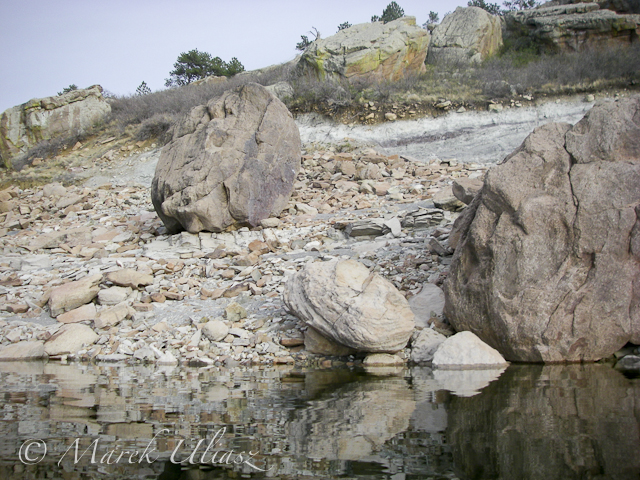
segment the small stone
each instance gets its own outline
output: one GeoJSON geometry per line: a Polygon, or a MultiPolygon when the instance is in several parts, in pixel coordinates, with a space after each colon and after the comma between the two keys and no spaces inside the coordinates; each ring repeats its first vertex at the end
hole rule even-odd
{"type": "Polygon", "coordinates": [[[89,320],[94,320],[97,315],[96,306],[92,303],[90,303],[60,315],[56,319],[57,321],[65,324],[72,323],[76,323],[89,320]]]}
{"type": "Polygon", "coordinates": [[[7,310],[11,313],[18,314],[25,313],[29,310],[29,306],[26,304],[11,304],[7,306],[7,310]]]}
{"type": "Polygon", "coordinates": [[[237,303],[232,303],[225,308],[225,315],[227,320],[232,323],[236,322],[247,317],[247,313],[245,308],[237,303]]]}
{"type": "Polygon", "coordinates": [[[5,337],[9,342],[13,343],[17,343],[21,340],[22,334],[22,333],[21,329],[17,328],[16,328],[6,333],[5,337]]]}
{"type": "Polygon", "coordinates": [[[155,293],[150,295],[152,302],[160,303],[164,303],[166,300],[166,298],[164,294],[160,293],[155,293]]]}
{"type": "Polygon", "coordinates": [[[440,368],[474,368],[492,366],[505,366],[507,363],[499,352],[482,341],[474,333],[467,331],[463,331],[456,334],[441,343],[434,355],[432,364],[440,368]]]}
{"type": "Polygon", "coordinates": [[[275,217],[270,217],[272,218],[267,218],[260,221],[260,225],[264,228],[276,228],[280,227],[282,223],[280,219],[275,217]]]}
{"type": "Polygon", "coordinates": [[[388,193],[390,186],[389,184],[385,183],[375,183],[373,186],[374,193],[378,196],[384,196],[388,193]]]}
{"type": "Polygon", "coordinates": [[[286,347],[290,348],[299,346],[304,345],[304,339],[302,338],[296,338],[284,337],[280,340],[280,344],[286,347]]]}
{"type": "Polygon", "coordinates": [[[131,288],[119,287],[116,286],[101,290],[98,294],[98,300],[101,305],[115,305],[125,301],[132,292],[131,288]]]}
{"type": "Polygon", "coordinates": [[[254,252],[259,254],[260,255],[267,253],[270,251],[269,245],[266,243],[262,241],[258,240],[253,240],[248,246],[250,252],[254,252]]]}
{"type": "Polygon", "coordinates": [[[110,326],[113,326],[118,324],[130,315],[129,307],[123,302],[113,307],[103,311],[99,313],[98,318],[94,322],[95,328],[100,329],[110,326]]]}
{"type": "Polygon", "coordinates": [[[125,287],[138,288],[142,286],[152,285],[154,280],[152,275],[141,273],[131,269],[121,269],[107,274],[107,280],[119,286],[125,287]]]}
{"type": "Polygon", "coordinates": [[[223,297],[228,298],[233,298],[239,295],[241,294],[239,293],[245,292],[249,290],[248,284],[246,283],[242,283],[231,287],[224,291],[223,296],[223,297]]]}
{"type": "Polygon", "coordinates": [[[209,321],[202,326],[202,332],[210,341],[215,342],[220,342],[226,338],[229,332],[229,328],[226,323],[218,319],[214,319],[209,321]]]}
{"type": "Polygon", "coordinates": [[[68,283],[52,289],[50,294],[49,303],[50,311],[52,317],[56,317],[65,311],[69,311],[86,304],[90,302],[98,295],[99,289],[98,285],[102,279],[102,274],[97,274],[78,281],[68,283]]]}
{"type": "Polygon", "coordinates": [[[296,209],[303,215],[315,215],[319,214],[317,209],[306,204],[299,203],[297,204],[296,205],[296,209]]]}
{"type": "Polygon", "coordinates": [[[386,112],[384,116],[387,121],[394,121],[397,119],[397,115],[391,112],[386,112]]]}
{"type": "Polygon", "coordinates": [[[175,356],[169,351],[168,351],[164,353],[158,358],[156,363],[159,365],[176,365],[179,363],[175,356]]]}
{"type": "Polygon", "coordinates": [[[374,366],[386,367],[390,366],[403,365],[405,361],[397,355],[388,354],[382,353],[368,354],[363,361],[363,366],[367,367],[374,366]]]}
{"type": "Polygon", "coordinates": [[[411,344],[411,354],[410,358],[413,363],[422,364],[431,362],[436,351],[441,343],[445,341],[447,337],[429,328],[424,328],[424,329],[414,334],[411,344]]]}
{"type": "Polygon", "coordinates": [[[133,309],[139,312],[152,312],[154,308],[152,304],[148,303],[134,303],[132,306],[133,309]]]}

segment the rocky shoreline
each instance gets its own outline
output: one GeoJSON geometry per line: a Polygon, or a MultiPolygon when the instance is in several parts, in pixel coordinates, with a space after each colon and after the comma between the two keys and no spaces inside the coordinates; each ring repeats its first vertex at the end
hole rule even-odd
{"type": "MultiPolygon", "coordinates": [[[[265,219],[260,227],[209,233],[168,235],[152,207],[148,186],[107,184],[95,188],[54,184],[24,190],[14,187],[0,192],[0,297],[1,359],[47,358],[61,361],[146,362],[161,364],[232,365],[293,363],[304,365],[335,365],[338,359],[307,352],[304,347],[305,325],[286,311],[281,298],[287,278],[315,259],[354,258],[392,282],[408,298],[434,294],[422,284],[442,284],[453,252],[448,248],[448,234],[462,204],[452,194],[452,183],[457,179],[480,179],[487,167],[448,160],[426,164],[395,155],[385,156],[364,147],[347,154],[330,150],[305,152],[291,201],[280,217],[265,219]]],[[[442,319],[442,301],[435,312],[416,309],[418,330],[432,325],[444,333],[453,333],[442,319]]],[[[365,355],[352,355],[338,361],[349,364],[360,363],[365,355]]],[[[408,348],[398,354],[404,362],[411,356],[408,348]]]]}

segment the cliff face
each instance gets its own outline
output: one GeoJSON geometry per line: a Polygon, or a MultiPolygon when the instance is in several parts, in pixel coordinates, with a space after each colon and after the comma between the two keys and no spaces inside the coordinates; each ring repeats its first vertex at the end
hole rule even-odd
{"type": "Polygon", "coordinates": [[[102,119],[112,110],[102,95],[102,87],[96,85],[86,89],[74,90],[63,95],[31,100],[21,105],[6,110],[0,117],[0,156],[5,166],[9,166],[12,158],[26,151],[41,141],[61,135],[67,135],[76,131],[83,131],[102,119]]]}

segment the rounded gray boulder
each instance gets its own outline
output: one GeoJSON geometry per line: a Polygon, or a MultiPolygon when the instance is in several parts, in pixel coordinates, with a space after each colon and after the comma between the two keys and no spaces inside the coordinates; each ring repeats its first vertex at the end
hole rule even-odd
{"type": "Polygon", "coordinates": [[[163,148],[152,184],[151,196],[154,208],[171,234],[186,230],[193,234],[202,231],[218,232],[233,224],[257,226],[261,220],[280,213],[287,203],[300,167],[301,150],[299,133],[292,116],[284,104],[260,84],[247,84],[211,100],[208,104],[193,108],[190,113],[172,127],[172,141],[163,148]]]}

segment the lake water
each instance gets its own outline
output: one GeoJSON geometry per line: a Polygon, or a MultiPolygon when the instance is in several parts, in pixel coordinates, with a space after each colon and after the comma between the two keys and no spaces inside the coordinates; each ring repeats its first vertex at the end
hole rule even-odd
{"type": "Polygon", "coordinates": [[[417,479],[636,479],[640,478],[640,378],[629,378],[607,365],[533,366],[512,365],[505,370],[445,371],[423,367],[366,371],[359,369],[300,370],[291,367],[260,369],[210,369],[22,363],[0,363],[2,394],[0,405],[0,479],[83,479],[87,478],[202,479],[417,479]]]}

